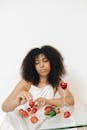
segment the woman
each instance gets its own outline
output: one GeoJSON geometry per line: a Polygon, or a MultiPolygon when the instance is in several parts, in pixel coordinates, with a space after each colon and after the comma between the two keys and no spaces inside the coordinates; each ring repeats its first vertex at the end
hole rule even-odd
{"type": "Polygon", "coordinates": [[[22,79],[16,86],[12,92],[6,99],[3,103],[2,106],[2,110],[5,112],[9,112],[13,111],[19,106],[25,104],[30,100],[34,100],[34,101],[37,105],[39,107],[49,104],[49,105],[53,105],[59,107],[60,107],[65,103],[69,105],[73,105],[74,103],[74,99],[70,91],[66,87],[66,92],[64,95],[64,91],[61,87],[61,83],[63,82],[62,77],[64,76],[65,72],[65,70],[63,62],[63,58],[59,51],[54,48],[50,46],[46,46],[46,45],[39,48],[35,48],[29,51],[27,55],[25,57],[22,63],[21,70],[22,68],[22,79]]]}

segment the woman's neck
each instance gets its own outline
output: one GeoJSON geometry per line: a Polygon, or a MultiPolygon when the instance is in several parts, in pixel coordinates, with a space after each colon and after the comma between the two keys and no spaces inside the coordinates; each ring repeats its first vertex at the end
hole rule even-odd
{"type": "Polygon", "coordinates": [[[43,87],[47,85],[48,83],[47,78],[43,77],[42,78],[41,76],[40,81],[38,85],[38,87],[43,87]]]}

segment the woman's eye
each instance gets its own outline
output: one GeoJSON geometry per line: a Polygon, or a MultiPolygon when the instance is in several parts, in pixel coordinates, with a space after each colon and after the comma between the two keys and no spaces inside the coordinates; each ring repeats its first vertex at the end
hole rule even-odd
{"type": "Polygon", "coordinates": [[[50,60],[46,59],[41,60],[43,61],[35,61],[35,65],[37,65],[41,62],[48,62],[50,60]]]}
{"type": "Polygon", "coordinates": [[[40,63],[38,62],[37,60],[35,63],[36,65],[40,63]]]}
{"type": "Polygon", "coordinates": [[[44,62],[48,62],[48,60],[46,59],[44,59],[44,62]]]}

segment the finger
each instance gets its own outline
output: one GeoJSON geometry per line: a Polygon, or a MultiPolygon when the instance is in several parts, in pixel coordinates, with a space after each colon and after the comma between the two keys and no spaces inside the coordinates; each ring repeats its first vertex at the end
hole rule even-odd
{"type": "Polygon", "coordinates": [[[33,100],[33,97],[31,93],[29,93],[29,99],[32,100],[33,100]]]}
{"type": "Polygon", "coordinates": [[[26,100],[21,100],[20,104],[22,104],[26,103],[26,100]]]}
{"type": "Polygon", "coordinates": [[[24,95],[27,101],[29,101],[31,98],[31,94],[27,92],[25,92],[24,95]]]}
{"type": "Polygon", "coordinates": [[[25,97],[23,96],[18,97],[19,99],[19,103],[22,104],[26,103],[27,101],[25,97]]]}
{"type": "Polygon", "coordinates": [[[38,107],[39,109],[40,105],[40,101],[35,101],[35,107],[38,107]]]}
{"type": "Polygon", "coordinates": [[[41,105],[44,106],[45,104],[45,100],[41,102],[41,105]]]}
{"type": "Polygon", "coordinates": [[[27,102],[29,99],[27,95],[23,95],[24,98],[27,102]]]}
{"type": "Polygon", "coordinates": [[[24,95],[26,97],[27,101],[34,99],[33,98],[31,93],[27,92],[25,92],[24,95]]]}
{"type": "Polygon", "coordinates": [[[40,99],[38,102],[38,107],[41,107],[43,103],[43,100],[40,99]]]}
{"type": "Polygon", "coordinates": [[[32,94],[27,93],[26,97],[27,95],[27,101],[29,101],[33,99],[34,98],[30,95],[32,94]]]}
{"type": "Polygon", "coordinates": [[[24,95],[23,95],[19,97],[21,98],[19,99],[26,101],[27,101],[27,97],[24,95]]]}
{"type": "Polygon", "coordinates": [[[28,93],[31,98],[32,96],[32,94],[30,92],[28,93]]]}

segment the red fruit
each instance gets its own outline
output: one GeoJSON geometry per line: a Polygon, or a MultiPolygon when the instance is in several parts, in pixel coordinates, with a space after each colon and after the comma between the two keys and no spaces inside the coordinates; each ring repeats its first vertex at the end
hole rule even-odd
{"type": "Polygon", "coordinates": [[[33,123],[37,123],[39,119],[35,116],[32,116],[30,119],[31,122],[33,123]]]}
{"type": "Polygon", "coordinates": [[[21,110],[20,108],[19,113],[22,117],[26,117],[25,118],[29,116],[28,112],[22,109],[21,110]]]}
{"type": "Polygon", "coordinates": [[[45,111],[44,114],[44,115],[48,115],[49,112],[45,111]]]}
{"type": "Polygon", "coordinates": [[[34,109],[33,107],[31,113],[33,114],[37,112],[37,108],[34,107],[34,109]]]}
{"type": "Polygon", "coordinates": [[[22,109],[20,109],[19,112],[20,115],[22,116],[24,110],[22,109]]]}
{"type": "Polygon", "coordinates": [[[27,111],[30,112],[31,110],[30,106],[28,109],[27,107],[27,111]]]}
{"type": "Polygon", "coordinates": [[[52,104],[52,108],[55,108],[57,106],[53,105],[52,104]]]}
{"type": "Polygon", "coordinates": [[[30,101],[29,104],[29,105],[31,108],[34,107],[35,103],[34,101],[30,101]]]}
{"type": "Polygon", "coordinates": [[[23,111],[22,115],[24,116],[22,117],[26,117],[25,118],[29,116],[28,112],[27,111],[23,111]]]}
{"type": "Polygon", "coordinates": [[[53,109],[52,108],[51,106],[47,106],[44,108],[45,112],[49,112],[53,109]]]}
{"type": "Polygon", "coordinates": [[[64,112],[64,118],[67,118],[71,116],[71,115],[69,111],[65,111],[67,112],[64,112]]]}
{"type": "Polygon", "coordinates": [[[67,87],[67,83],[63,82],[60,84],[62,89],[66,89],[67,87]]]}

